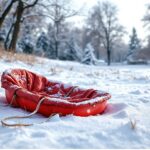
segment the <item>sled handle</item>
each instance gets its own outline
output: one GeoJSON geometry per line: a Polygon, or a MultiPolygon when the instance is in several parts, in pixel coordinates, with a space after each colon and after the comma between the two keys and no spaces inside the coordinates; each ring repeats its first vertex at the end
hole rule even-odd
{"type": "MultiPolygon", "coordinates": [[[[31,126],[35,124],[31,124],[17,123],[11,124],[6,122],[7,120],[18,119],[22,119],[29,118],[38,112],[39,109],[42,103],[45,99],[45,97],[44,97],[42,98],[41,99],[38,103],[35,110],[31,113],[27,115],[23,116],[14,116],[3,118],[1,121],[2,126],[13,127],[20,127],[25,126],[23,127],[27,126],[31,126]]],[[[55,113],[51,114],[48,118],[48,120],[47,118],[44,122],[40,122],[42,123],[46,122],[52,117],[57,114],[55,113]]]]}

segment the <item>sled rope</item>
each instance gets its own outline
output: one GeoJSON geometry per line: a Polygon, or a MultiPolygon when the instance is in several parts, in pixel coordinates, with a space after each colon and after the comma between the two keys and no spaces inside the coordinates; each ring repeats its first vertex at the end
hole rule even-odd
{"type": "MultiPolygon", "coordinates": [[[[23,119],[32,117],[33,115],[37,113],[42,103],[45,99],[45,97],[43,97],[38,103],[35,110],[31,113],[27,115],[23,116],[15,116],[7,117],[1,120],[2,126],[13,127],[19,127],[26,126],[30,126],[35,125],[33,123],[31,124],[17,123],[11,124],[6,122],[7,120],[18,119],[23,119]]],[[[55,115],[57,114],[51,114],[46,121],[40,123],[42,123],[47,122],[49,119],[55,115]]]]}
{"type": "Polygon", "coordinates": [[[12,106],[14,101],[16,101],[17,104],[16,98],[17,96],[16,92],[20,89],[21,89],[23,88],[19,88],[17,89],[16,89],[13,95],[12,99],[9,104],[0,104],[0,106],[7,107],[8,106],[12,106]]]}
{"type": "Polygon", "coordinates": [[[16,96],[16,93],[14,93],[13,97],[10,103],[11,104],[0,104],[0,106],[4,107],[11,106],[12,106],[13,103],[16,98],[17,94],[16,96]]]}
{"type": "Polygon", "coordinates": [[[63,97],[68,97],[73,91],[74,89],[78,87],[79,86],[74,86],[74,87],[70,89],[70,91],[63,97]]]}

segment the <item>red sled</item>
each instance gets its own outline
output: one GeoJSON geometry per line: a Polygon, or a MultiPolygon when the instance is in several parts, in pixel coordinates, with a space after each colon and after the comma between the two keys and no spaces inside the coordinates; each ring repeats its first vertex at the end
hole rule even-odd
{"type": "Polygon", "coordinates": [[[1,83],[2,81],[2,86],[5,90],[7,102],[13,106],[15,107],[19,107],[26,110],[31,112],[35,110],[40,101],[40,103],[39,108],[37,112],[47,117],[53,114],[58,114],[62,115],[62,116],[71,114],[77,116],[86,116],[95,115],[103,113],[106,108],[107,104],[107,100],[111,98],[111,95],[108,93],[92,89],[82,89],[76,86],[70,86],[70,85],[52,81],[49,80],[43,76],[34,73],[26,70],[24,69],[13,69],[11,70],[7,70],[2,74],[1,83]]]}

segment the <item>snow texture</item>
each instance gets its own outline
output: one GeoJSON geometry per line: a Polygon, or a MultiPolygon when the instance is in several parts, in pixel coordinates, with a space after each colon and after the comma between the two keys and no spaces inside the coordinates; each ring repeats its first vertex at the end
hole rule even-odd
{"type": "MultiPolygon", "coordinates": [[[[9,122],[17,122],[36,123],[35,126],[18,128],[9,128],[0,126],[0,144],[1,148],[37,148],[41,149],[50,148],[150,148],[150,127],[149,129],[150,121],[150,82],[150,66],[142,65],[140,66],[114,65],[110,67],[104,66],[89,66],[77,63],[66,61],[65,62],[45,59],[39,59],[39,63],[36,63],[34,66],[25,64],[21,62],[11,62],[0,60],[0,76],[4,70],[10,68],[24,68],[39,74],[46,76],[49,80],[59,81],[81,87],[82,88],[92,88],[105,91],[110,92],[112,96],[107,108],[103,115],[92,116],[88,117],[77,117],[70,115],[63,117],[55,116],[48,121],[42,124],[38,124],[46,119],[46,118],[38,114],[29,119],[21,120],[14,120],[9,122]],[[134,129],[130,122],[136,122],[134,129]]],[[[0,119],[14,115],[24,115],[29,113],[18,108],[0,106],[0,119]]],[[[5,94],[4,89],[0,88],[0,104],[5,103],[5,94]]]]}

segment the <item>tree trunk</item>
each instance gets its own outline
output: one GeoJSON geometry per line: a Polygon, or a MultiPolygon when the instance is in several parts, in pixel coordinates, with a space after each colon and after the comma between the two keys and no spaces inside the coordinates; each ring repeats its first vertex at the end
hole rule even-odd
{"type": "Polygon", "coordinates": [[[10,2],[9,4],[6,9],[5,9],[3,13],[0,17],[0,29],[2,25],[5,19],[5,18],[11,9],[12,6],[15,1],[16,0],[12,1],[11,0],[11,4],[10,2]]]}
{"type": "Polygon", "coordinates": [[[106,46],[107,52],[107,65],[110,66],[111,62],[111,56],[110,43],[108,38],[107,40],[107,48],[106,46]]]}
{"type": "Polygon", "coordinates": [[[4,45],[5,50],[9,50],[8,49],[9,43],[8,45],[9,41],[9,38],[14,26],[14,24],[13,22],[8,32],[5,40],[4,45]]]}
{"type": "Polygon", "coordinates": [[[107,56],[108,60],[107,65],[110,66],[111,62],[111,54],[110,49],[107,49],[107,56]]]}
{"type": "Polygon", "coordinates": [[[108,60],[107,65],[110,66],[111,62],[111,54],[110,45],[110,41],[109,34],[106,34],[106,39],[107,45],[106,43],[107,55],[107,62],[108,60]]]}
{"type": "Polygon", "coordinates": [[[55,23],[55,55],[57,59],[58,57],[59,42],[58,38],[59,36],[59,22],[57,20],[55,23]]]}
{"type": "Polygon", "coordinates": [[[9,50],[13,52],[15,52],[16,48],[16,45],[18,37],[20,30],[20,24],[22,16],[24,10],[23,6],[23,2],[21,1],[20,0],[17,8],[17,12],[16,21],[14,25],[14,28],[11,41],[9,46],[9,50]]]}
{"type": "Polygon", "coordinates": [[[58,41],[56,39],[55,44],[55,55],[57,59],[58,57],[58,41]]]}

